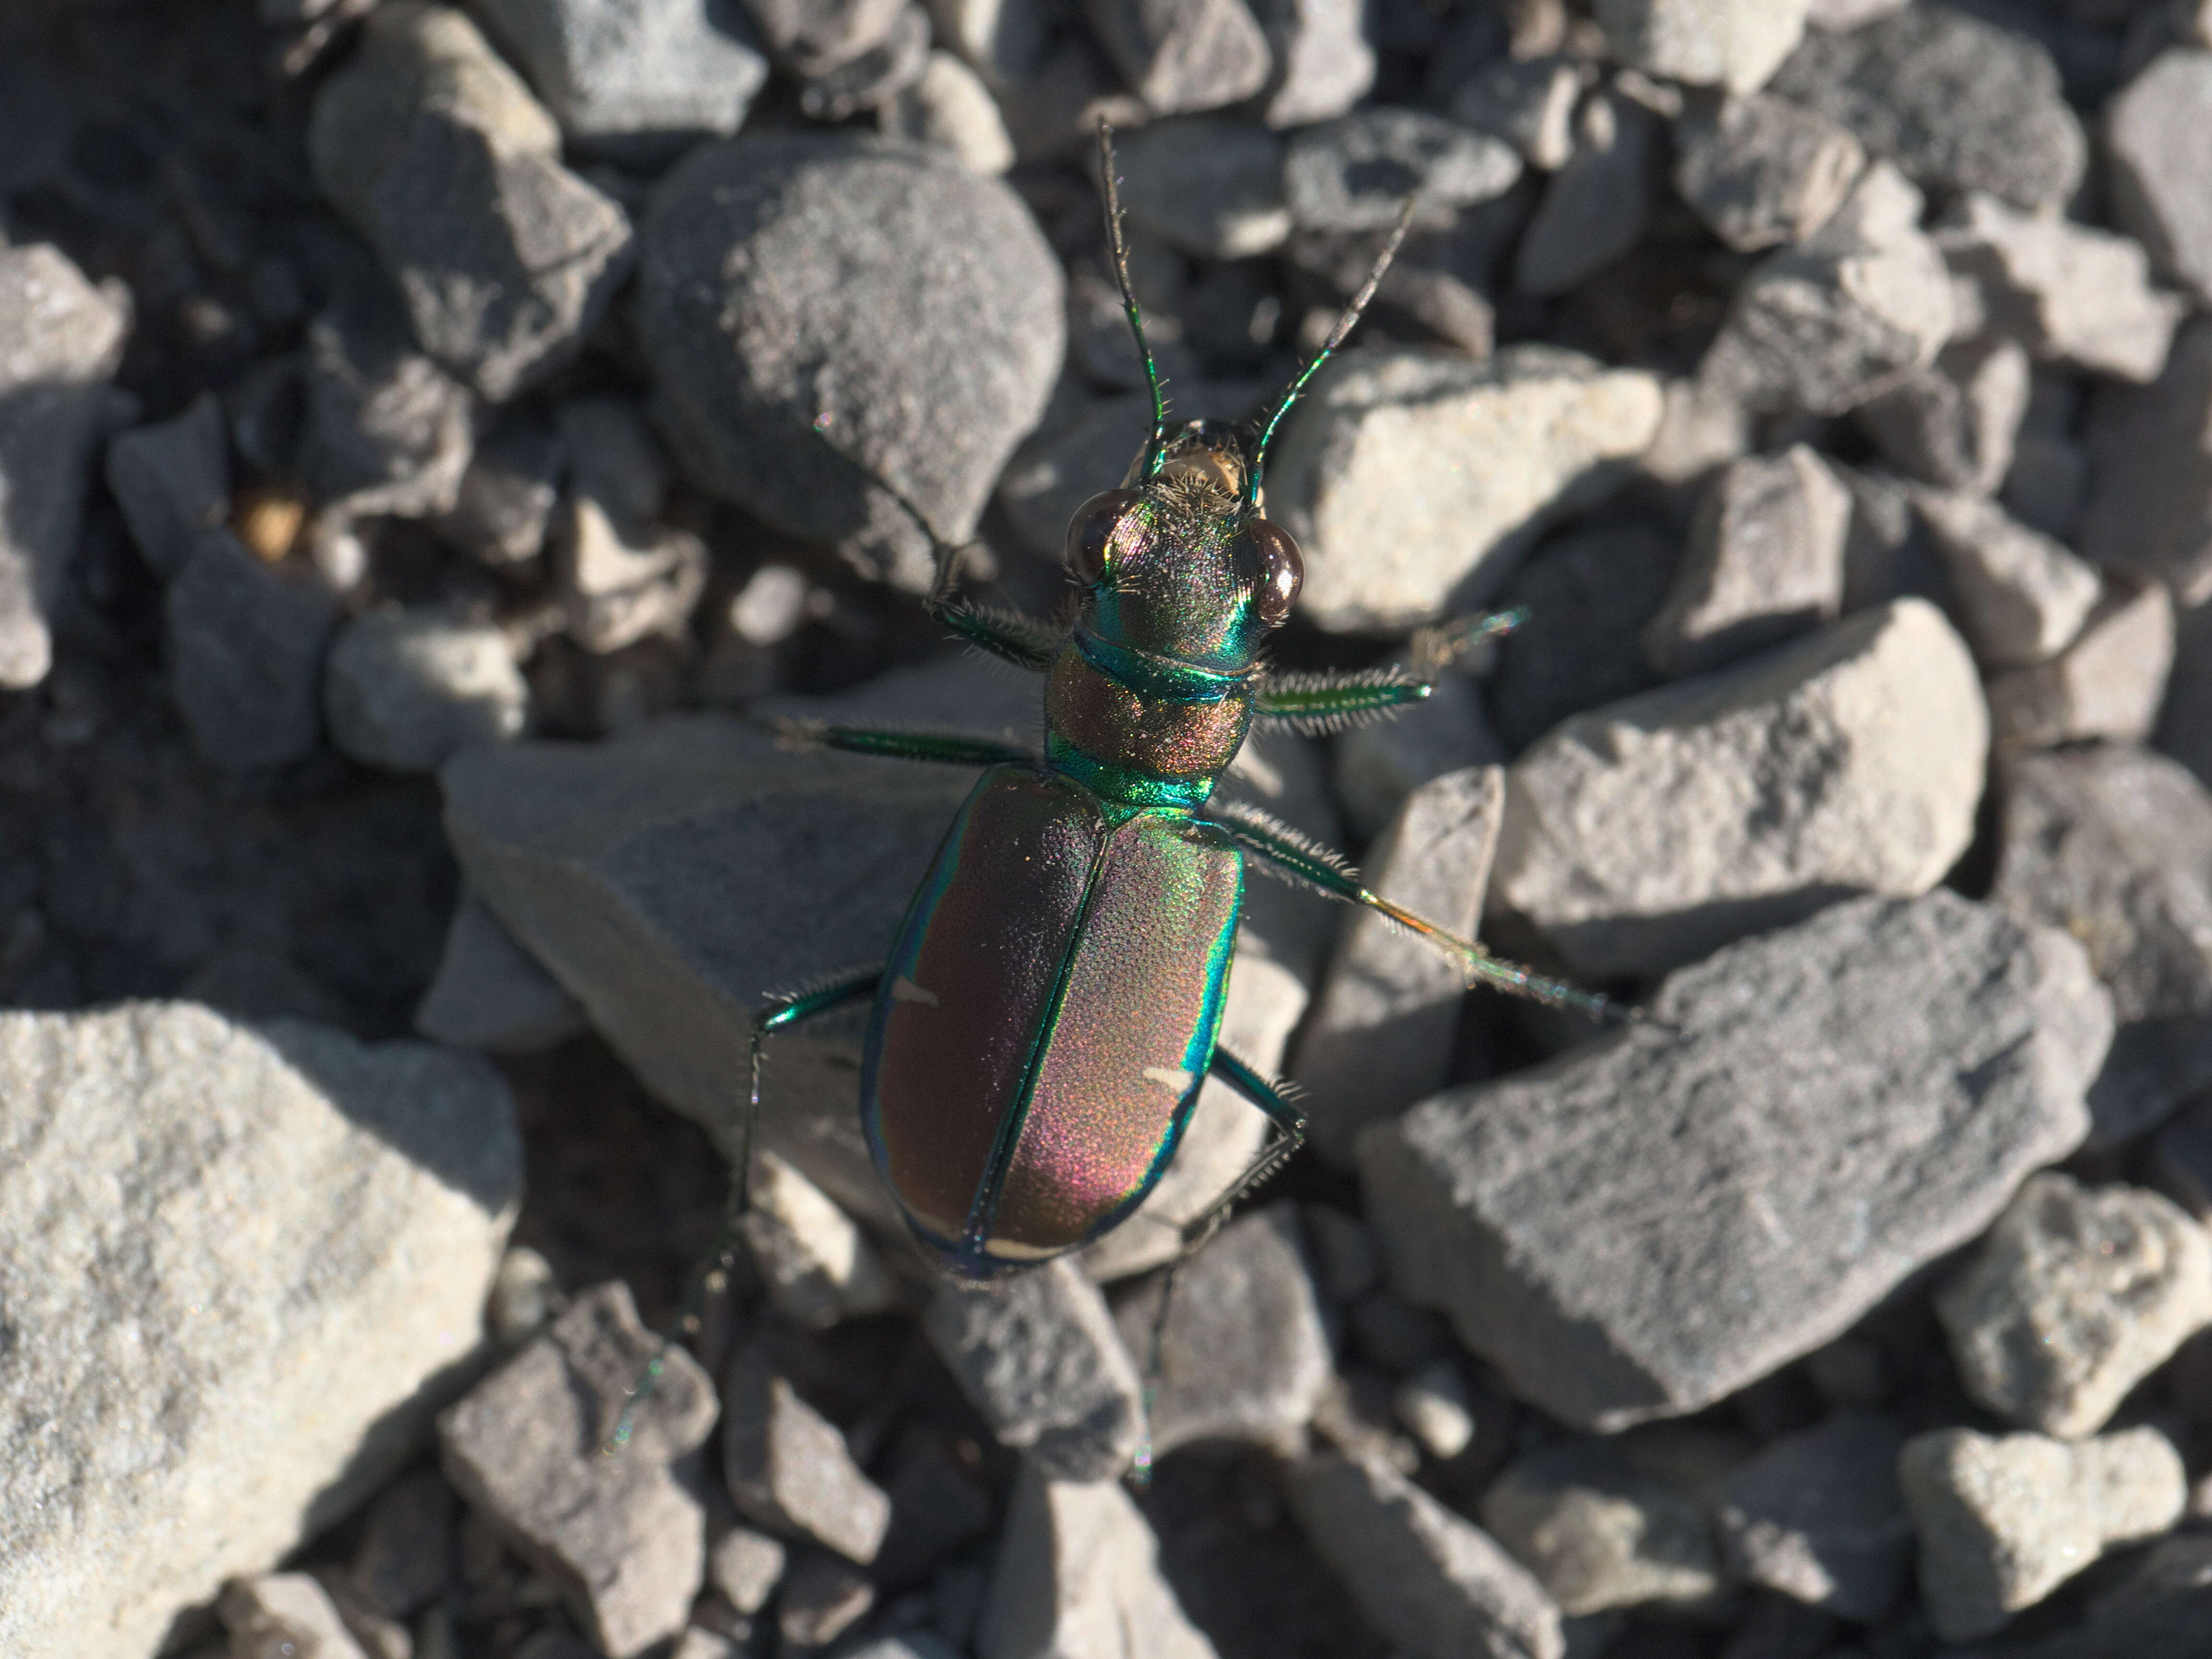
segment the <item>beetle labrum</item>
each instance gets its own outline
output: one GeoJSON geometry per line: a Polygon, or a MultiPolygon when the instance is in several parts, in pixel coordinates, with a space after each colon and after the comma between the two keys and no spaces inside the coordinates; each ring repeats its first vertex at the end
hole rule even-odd
{"type": "Polygon", "coordinates": [[[1271,675],[1261,660],[1266,639],[1290,617],[1304,574],[1295,540],[1261,513],[1267,450],[1283,417],[1359,318],[1405,234],[1406,217],[1328,340],[1250,438],[1202,422],[1168,434],[1164,398],[1127,272],[1110,133],[1101,130],[1108,230],[1122,298],[1152,394],[1153,428],[1120,488],[1093,497],[1075,514],[1064,547],[1076,599],[1059,624],[975,606],[956,599],[957,550],[940,542],[929,612],[974,647],[1045,676],[1045,753],[966,736],[785,723],[787,738],[844,751],[986,769],[949,830],[883,963],[769,1001],[752,1024],[750,1094],[734,1156],[732,1225],[708,1277],[726,1267],[743,1216],[766,1038],[838,1007],[871,1003],[860,1078],[862,1126],[878,1173],[922,1248],[953,1276],[987,1280],[1077,1250],[1127,1218],[1166,1172],[1208,1073],[1219,1076],[1270,1118],[1276,1131],[1251,1167],[1184,1235],[1184,1255],[1300,1145],[1304,1122],[1285,1089],[1216,1044],[1249,860],[1322,894],[1377,910],[1459,960],[1468,981],[1600,1016],[1618,1012],[1607,1000],[1500,960],[1369,891],[1346,861],[1258,811],[1207,805],[1255,718],[1322,732],[1425,699],[1456,647],[1510,623],[1489,617],[1428,631],[1416,644],[1417,672],[1271,675]]]}

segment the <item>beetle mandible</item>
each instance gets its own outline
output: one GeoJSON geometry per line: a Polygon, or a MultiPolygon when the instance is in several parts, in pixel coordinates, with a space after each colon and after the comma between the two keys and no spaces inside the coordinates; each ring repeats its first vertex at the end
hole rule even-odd
{"type": "Polygon", "coordinates": [[[1415,650],[1418,672],[1271,675],[1262,659],[1267,637],[1289,617],[1303,579],[1298,547],[1262,510],[1267,451],[1284,416],[1357,321],[1404,237],[1411,207],[1330,337],[1250,437],[1202,422],[1169,434],[1164,401],[1128,276],[1110,132],[1101,128],[1107,227],[1117,279],[1152,395],[1153,429],[1120,488],[1093,497],[1073,516],[1064,550],[1077,599],[1061,625],[971,605],[955,598],[958,551],[940,541],[929,612],[975,647],[1045,676],[1045,753],[964,736],[786,724],[787,737],[841,750],[986,769],[953,822],[882,966],[770,1001],[752,1025],[750,1097],[736,1152],[732,1217],[742,1217],[764,1038],[836,1007],[872,1000],[860,1082],[863,1128],[878,1170],[921,1244],[951,1274],[981,1280],[1079,1249],[1128,1217],[1165,1173],[1210,1071],[1255,1103],[1277,1131],[1250,1169],[1184,1236],[1185,1255],[1300,1144],[1304,1122],[1284,1089],[1216,1044],[1249,860],[1336,898],[1377,909],[1456,957],[1476,982],[1602,1015],[1607,1000],[1504,962],[1376,896],[1346,860],[1258,811],[1207,804],[1255,718],[1323,732],[1425,698],[1455,647],[1510,623],[1492,617],[1428,632],[1415,650]]]}

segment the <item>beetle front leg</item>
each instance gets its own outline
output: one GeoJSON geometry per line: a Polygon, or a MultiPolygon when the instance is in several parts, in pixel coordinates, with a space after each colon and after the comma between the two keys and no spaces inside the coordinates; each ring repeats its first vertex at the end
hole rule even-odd
{"type": "Polygon", "coordinates": [[[1036,762],[1036,752],[994,739],[957,733],[895,731],[835,726],[817,722],[787,720],[775,722],[774,729],[782,744],[799,748],[823,748],[883,757],[973,767],[1036,762]]]}
{"type": "Polygon", "coordinates": [[[1270,676],[1261,683],[1253,702],[1258,718],[1311,735],[1326,735],[1390,715],[1434,694],[1437,678],[1479,643],[1506,635],[1526,620],[1526,611],[1518,610],[1503,613],[1485,613],[1452,620],[1418,631],[1413,641],[1410,665],[1337,673],[1291,673],[1270,676]]]}

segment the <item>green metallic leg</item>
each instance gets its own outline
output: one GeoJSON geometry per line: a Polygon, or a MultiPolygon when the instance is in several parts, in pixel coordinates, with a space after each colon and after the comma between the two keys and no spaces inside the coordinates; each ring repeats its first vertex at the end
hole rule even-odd
{"type": "Polygon", "coordinates": [[[1206,818],[1245,851],[1262,860],[1275,872],[1328,896],[1376,910],[1460,962],[1471,986],[1479,985],[1613,1023],[1639,1023],[1642,1014],[1612,1000],[1496,957],[1474,941],[1462,939],[1377,896],[1362,884],[1358,873],[1340,854],[1319,846],[1264,813],[1240,805],[1228,806],[1206,818]]]}
{"type": "Polygon", "coordinates": [[[1448,622],[1415,634],[1411,653],[1412,665],[1341,673],[1296,673],[1268,677],[1259,687],[1253,706],[1258,717],[1312,735],[1324,735],[1388,715],[1407,705],[1426,700],[1433,694],[1437,677],[1477,643],[1507,634],[1525,621],[1526,612],[1517,610],[1504,613],[1476,615],[1448,622]]]}
{"type": "Polygon", "coordinates": [[[1219,1200],[1184,1227],[1177,1252],[1166,1267],[1160,1303],[1153,1318],[1144,1370],[1143,1398],[1146,1426],[1131,1470],[1132,1483],[1140,1487],[1148,1483],[1153,1459],[1149,1423],[1164,1373],[1164,1339],[1178,1278],[1183,1267],[1218,1231],[1237,1204],[1279,1171],[1304,1143],[1306,1120],[1288,1098],[1283,1087],[1218,1046],[1208,1070],[1264,1111],[1279,1132],[1219,1200]]]}
{"type": "Polygon", "coordinates": [[[886,757],[964,766],[981,766],[1036,761],[1036,752],[996,740],[952,733],[889,731],[788,720],[776,723],[779,737],[793,744],[886,757]]]}
{"type": "Polygon", "coordinates": [[[674,1334],[665,1339],[631,1388],[628,1400],[602,1449],[611,1456],[629,1443],[637,1414],[651,1395],[665,1370],[668,1351],[676,1342],[696,1343],[702,1329],[706,1299],[727,1285],[744,1220],[750,1211],[750,1181],[753,1147],[762,1099],[762,1051],[767,1037],[873,994],[883,978],[881,969],[839,975],[799,992],[772,997],[751,1021],[748,1048],[749,1094],[731,1158],[731,1184],[723,1219],[714,1248],[690,1279],[674,1334]]]}

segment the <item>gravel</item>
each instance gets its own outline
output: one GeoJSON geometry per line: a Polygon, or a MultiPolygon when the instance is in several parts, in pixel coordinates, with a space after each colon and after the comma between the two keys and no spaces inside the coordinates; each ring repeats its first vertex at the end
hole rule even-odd
{"type": "Polygon", "coordinates": [[[1266,34],[1244,0],[1084,0],[1083,11],[1098,43],[1144,106],[1162,115],[1199,112],[1237,102],[1263,91],[1269,76],[1272,59],[1266,34]]]}
{"type": "Polygon", "coordinates": [[[787,1537],[812,1540],[862,1565],[875,1558],[890,1521],[890,1500],[855,1463],[844,1434],[799,1395],[766,1343],[757,1341],[740,1350],[732,1361],[722,1392],[722,1462],[731,1494],[743,1516],[787,1537]]]}
{"type": "MultiPolygon", "coordinates": [[[[1285,193],[1284,144],[1274,134],[1221,118],[1192,117],[1164,120],[1139,129],[1117,143],[1121,195],[1130,224],[1188,253],[1212,258],[1239,258],[1268,253],[1288,238],[1294,222],[1285,193]]],[[[1116,315],[1113,323],[1124,334],[1127,325],[1116,315]]]]}
{"type": "Polygon", "coordinates": [[[1290,141],[1282,167],[1282,189],[1292,222],[1304,231],[1346,232],[1389,228],[1396,221],[1408,196],[1418,198],[1425,212],[1468,206],[1500,195],[1513,185],[1522,170],[1519,156],[1502,140],[1424,112],[1401,109],[1377,109],[1301,129],[1290,141]]]}
{"type": "Polygon", "coordinates": [[[2104,131],[2113,212],[2119,228],[2140,242],[2161,274],[2202,300],[2212,300],[2212,212],[2206,208],[2206,185],[2212,180],[2212,148],[2209,148],[2203,112],[2212,104],[2212,51],[2174,50],[2161,54],[2114,100],[2106,114],[2104,131]]]}
{"type": "Polygon", "coordinates": [[[401,771],[434,772],[454,754],[475,744],[505,742],[520,734],[527,720],[529,692],[503,631],[490,625],[462,623],[436,611],[374,613],[346,623],[332,642],[324,669],[324,706],[334,746],[359,761],[401,771]]]}
{"type": "Polygon", "coordinates": [[[1723,242],[1741,252],[1754,252],[1803,240],[1818,231],[1842,205],[1866,166],[1866,151],[1850,130],[1810,110],[1761,94],[1689,105],[1676,128],[1674,181],[1678,191],[1723,242]]]}
{"type": "Polygon", "coordinates": [[[2026,349],[2010,337],[1996,337],[1948,345],[1929,365],[1856,409],[1855,419],[1886,460],[1903,476],[1927,484],[1985,496],[1997,489],[2014,465],[2018,439],[2032,393],[2032,370],[2026,349]]]}
{"type": "Polygon", "coordinates": [[[1580,285],[1626,254],[1642,236],[1652,212],[1664,137],[1655,115],[1631,99],[1599,94],[1583,101],[1576,120],[1572,154],[1546,184],[1543,198],[1516,252],[1513,283],[1522,293],[1541,296],[1560,295],[1580,285]]]}
{"type": "Polygon", "coordinates": [[[2097,571],[2057,541],[2020,524],[1991,501],[1963,494],[1927,491],[1916,494],[1915,506],[1928,526],[1959,604],[1961,626],[1980,659],[1996,669],[2028,665],[2051,659],[2076,636],[2103,591],[2097,571]]]}
{"type": "Polygon", "coordinates": [[[1628,1607],[1694,1607],[1712,1599],[1721,1589],[1720,1569],[1705,1506],[1696,1498],[1641,1472],[1613,1443],[1572,1439],[1516,1460],[1483,1493],[1480,1516],[1490,1533],[1530,1570],[1565,1615],[1583,1616],[1628,1607]]]}
{"type": "Polygon", "coordinates": [[[221,403],[211,394],[204,394],[175,417],[119,434],[107,446],[105,476],[142,556],[156,573],[167,577],[182,567],[200,534],[222,524],[230,510],[230,483],[227,434],[221,403]]]}
{"type": "Polygon", "coordinates": [[[1874,1622],[1887,1615],[1903,1590],[1913,1536],[1895,1470],[1905,1436],[1898,1423],[1885,1415],[1845,1410],[1805,1431],[1782,1437],[1722,1482],[1715,1514],[1723,1551],[1734,1577],[1854,1621],[1874,1622]]]}
{"type": "Polygon", "coordinates": [[[2043,663],[2000,674],[1987,684],[1993,733],[2000,747],[2043,749],[2092,738],[2136,744],[2148,741],[2157,724],[2175,653],[2175,624],[2167,588],[2154,580],[2108,579],[2106,591],[2070,645],[2043,663]]]}
{"type": "Polygon", "coordinates": [[[526,951],[480,899],[465,894],[453,913],[437,970],[415,1014],[416,1026],[422,1035],[445,1044],[495,1054],[527,1054],[550,1048],[587,1029],[582,1007],[526,951]]]}
{"type": "Polygon", "coordinates": [[[1622,60],[1653,74],[1699,85],[1720,84],[1736,93],[1752,92],[1765,82],[1802,37],[1808,5],[1805,0],[1597,0],[1595,13],[1608,46],[1622,60]]]}
{"type": "Polygon", "coordinates": [[[338,599],[311,575],[270,568],[245,549],[229,530],[206,531],[167,591],[165,607],[167,654],[172,694],[199,756],[212,765],[237,772],[273,767],[304,759],[317,748],[321,736],[320,691],[325,652],[338,619],[338,599]]]}
{"type": "Polygon", "coordinates": [[[2100,388],[2092,402],[2085,436],[2090,459],[2090,488],[2082,514],[2079,547],[2086,556],[2103,565],[2143,569],[2166,580],[2183,605],[2198,605],[2212,599],[2212,541],[2203,526],[2212,512],[2212,322],[2198,320],[2185,325],[2176,337],[2162,374],[2147,386],[2110,385],[2100,388]]]}

